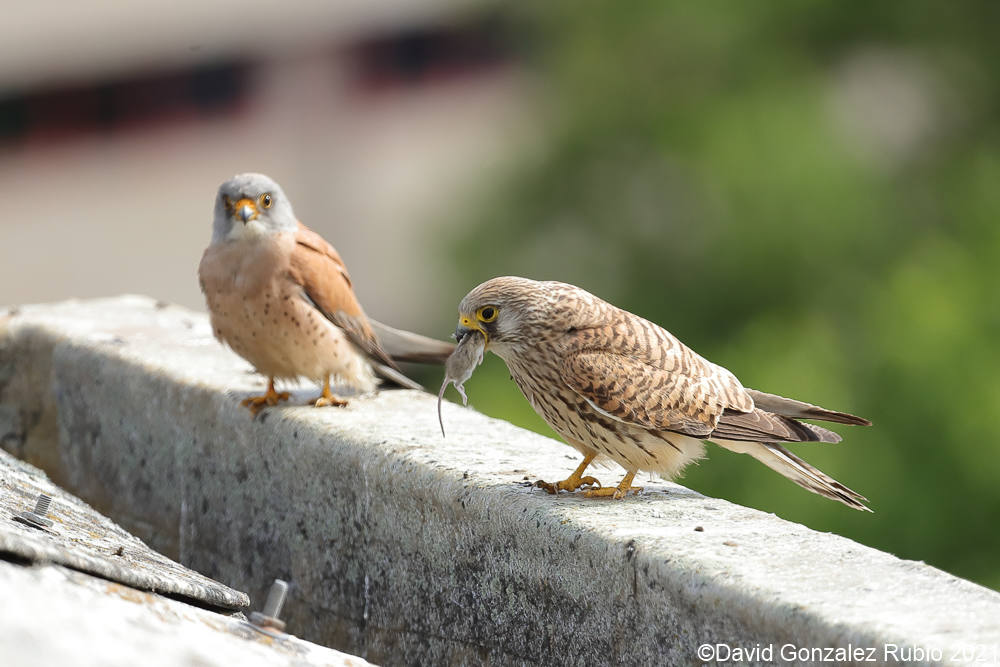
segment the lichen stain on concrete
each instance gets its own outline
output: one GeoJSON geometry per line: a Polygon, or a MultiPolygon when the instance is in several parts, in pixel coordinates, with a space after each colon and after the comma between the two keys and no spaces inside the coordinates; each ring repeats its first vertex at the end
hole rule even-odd
{"type": "Polygon", "coordinates": [[[105,588],[105,592],[110,595],[114,595],[124,600],[139,604],[151,605],[160,601],[160,598],[150,593],[139,591],[133,588],[112,582],[108,582],[105,588]]]}

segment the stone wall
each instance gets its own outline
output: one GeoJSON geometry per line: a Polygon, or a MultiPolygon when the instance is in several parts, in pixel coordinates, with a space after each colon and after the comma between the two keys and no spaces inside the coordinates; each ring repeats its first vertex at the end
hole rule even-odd
{"type": "MultiPolygon", "coordinates": [[[[253,420],[238,400],[264,386],[246,364],[212,340],[205,316],[140,297],[23,307],[0,319],[0,442],[161,551],[200,572],[263,600],[262,586],[278,577],[290,581],[293,592],[283,614],[299,636],[385,664],[540,663],[690,664],[718,659],[741,647],[754,662],[837,657],[891,664],[897,658],[955,665],[982,657],[1000,661],[1000,594],[920,563],[905,561],[835,535],[823,533],[665,482],[643,482],[646,492],[619,502],[543,494],[526,480],[559,479],[575,467],[577,456],[565,445],[453,404],[445,405],[446,439],[438,429],[433,395],[394,389],[354,399],[346,409],[272,408],[253,420]]],[[[301,404],[318,390],[304,385],[292,398],[301,404]]],[[[600,476],[617,482],[618,470],[600,476]]]]}

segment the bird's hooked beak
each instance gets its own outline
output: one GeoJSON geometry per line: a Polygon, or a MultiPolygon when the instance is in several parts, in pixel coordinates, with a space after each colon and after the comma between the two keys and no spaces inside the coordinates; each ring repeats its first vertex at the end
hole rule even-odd
{"type": "Polygon", "coordinates": [[[238,218],[245,224],[257,218],[259,214],[256,203],[252,200],[248,198],[242,198],[234,204],[232,209],[233,213],[233,217],[238,218]]]}
{"type": "Polygon", "coordinates": [[[457,342],[461,342],[465,337],[474,331],[479,331],[483,336],[487,346],[489,343],[489,335],[475,317],[464,314],[460,314],[459,321],[454,335],[457,342]]]}

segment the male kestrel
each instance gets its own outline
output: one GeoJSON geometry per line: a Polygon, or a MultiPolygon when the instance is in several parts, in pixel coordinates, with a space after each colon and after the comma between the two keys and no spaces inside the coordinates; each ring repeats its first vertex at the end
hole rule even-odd
{"type": "Polygon", "coordinates": [[[354,293],[347,269],[333,246],[296,219],[291,204],[278,184],[263,174],[247,173],[235,176],[221,185],[215,203],[212,239],[199,265],[199,280],[206,299],[215,336],[269,378],[266,394],[242,401],[254,413],[288,398],[288,392],[275,392],[274,379],[308,378],[323,384],[322,394],[313,405],[346,405],[346,401],[330,392],[330,377],[363,393],[375,390],[378,375],[400,386],[417,389],[422,387],[402,374],[393,360],[443,363],[454,345],[384,326],[366,317],[354,293]]]}
{"type": "Polygon", "coordinates": [[[556,483],[536,482],[549,493],[575,490],[583,485],[600,486],[596,479],[582,474],[595,459],[612,459],[628,472],[616,488],[590,488],[584,495],[621,497],[641,489],[630,485],[639,469],[671,477],[704,454],[706,440],[736,452],[748,454],[806,489],[860,510],[868,510],[863,497],[794,455],[781,442],[840,442],[839,434],[798,420],[811,419],[855,425],[871,425],[863,418],[743,387],[731,372],[702,358],[660,326],[616,307],[575,286],[557,282],[540,282],[517,277],[498,277],[479,285],[461,300],[457,339],[483,334],[486,347],[504,360],[512,377],[537,413],[562,437],[585,457],[577,469],[565,480],[556,483]]]}

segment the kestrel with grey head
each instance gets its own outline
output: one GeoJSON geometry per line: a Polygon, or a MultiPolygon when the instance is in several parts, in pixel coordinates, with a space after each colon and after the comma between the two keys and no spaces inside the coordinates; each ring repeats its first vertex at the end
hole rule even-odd
{"type": "Polygon", "coordinates": [[[347,402],[330,392],[331,379],[362,393],[373,391],[381,378],[406,388],[421,389],[419,385],[402,374],[395,361],[443,363],[454,345],[385,326],[367,317],[355,294],[346,266],[332,245],[298,221],[282,188],[267,175],[245,172],[221,184],[215,200],[212,240],[200,261],[199,276],[215,336],[269,378],[266,394],[243,401],[254,413],[288,398],[288,393],[275,391],[274,379],[294,380],[305,377],[323,385],[315,406],[343,405],[347,402]]]}
{"type": "Polygon", "coordinates": [[[806,419],[856,425],[871,425],[863,418],[744,387],[730,371],[703,358],[660,326],[615,306],[573,285],[502,276],[481,284],[466,295],[459,306],[458,339],[482,335],[486,348],[503,359],[512,377],[535,411],[567,442],[585,457],[569,478],[555,483],[536,482],[549,493],[589,486],[584,495],[622,498],[630,491],[641,490],[631,484],[639,470],[671,477],[704,455],[705,440],[735,452],[748,454],[807,490],[867,512],[866,499],[792,453],[784,443],[841,441],[839,434],[800,420],[806,419]],[[594,477],[583,475],[590,464],[603,459],[620,464],[627,472],[618,487],[602,487],[594,477]]]}

